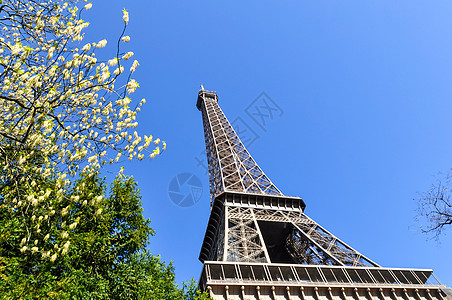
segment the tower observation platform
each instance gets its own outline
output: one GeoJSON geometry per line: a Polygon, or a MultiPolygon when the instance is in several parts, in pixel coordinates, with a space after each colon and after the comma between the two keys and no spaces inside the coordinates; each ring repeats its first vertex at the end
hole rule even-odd
{"type": "Polygon", "coordinates": [[[199,258],[203,265],[199,285],[200,289],[208,291],[212,299],[243,300],[283,300],[310,299],[314,300],[383,299],[452,299],[452,290],[439,282],[430,269],[385,268],[360,253],[334,235],[310,218],[304,213],[305,203],[301,198],[285,196],[271,181],[256,163],[239,138],[219,106],[217,93],[201,89],[198,94],[196,106],[202,114],[209,173],[211,205],[211,211],[199,258]]]}

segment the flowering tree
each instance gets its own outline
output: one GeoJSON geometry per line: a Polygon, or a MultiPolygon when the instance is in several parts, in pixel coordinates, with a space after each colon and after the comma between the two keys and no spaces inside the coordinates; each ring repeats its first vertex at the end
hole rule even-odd
{"type": "MultiPolygon", "coordinates": [[[[129,19],[127,11],[123,11],[124,29],[118,40],[114,57],[104,61],[98,60],[95,55],[96,50],[106,46],[107,40],[91,43],[83,43],[83,30],[90,24],[81,18],[83,12],[91,8],[91,4],[79,5],[76,0],[61,1],[57,0],[2,0],[0,4],[0,123],[0,207],[7,210],[9,215],[21,221],[25,234],[15,243],[11,242],[11,247],[20,249],[22,255],[39,256],[43,259],[53,262],[67,253],[71,233],[85,216],[79,214],[78,219],[68,219],[73,209],[79,205],[97,207],[103,199],[101,195],[88,201],[76,193],[70,192],[77,174],[87,175],[96,173],[102,165],[109,164],[125,159],[142,159],[147,155],[153,158],[166,148],[166,144],[150,136],[141,136],[134,129],[137,125],[136,117],[145,99],[135,104],[130,97],[139,85],[131,76],[139,64],[136,60],[130,62],[134,52],[124,52],[121,45],[131,39],[124,35],[129,19]]],[[[102,214],[102,208],[96,208],[95,215],[102,214]]]]}
{"type": "MultiPolygon", "coordinates": [[[[154,256],[146,250],[148,238],[155,233],[150,227],[150,221],[143,216],[140,193],[133,178],[120,175],[113,181],[108,193],[105,181],[95,174],[81,174],[68,192],[70,196],[79,197],[80,201],[74,204],[71,197],[62,200],[55,209],[62,210],[67,206],[71,207],[64,217],[51,217],[60,224],[57,229],[49,220],[43,220],[39,223],[42,231],[46,231],[49,238],[33,241],[32,247],[46,248],[55,248],[55,259],[42,259],[39,250],[21,253],[14,245],[20,242],[22,235],[26,235],[26,228],[20,225],[17,218],[10,218],[7,208],[0,206],[0,299],[169,299],[209,299],[208,294],[197,291],[194,283],[185,283],[182,289],[175,282],[174,268],[171,262],[168,266],[158,256],[154,256]],[[95,214],[100,208],[103,212],[99,215],[95,214]],[[70,237],[64,236],[70,231],[70,237]],[[60,228],[66,230],[61,233],[60,228]]],[[[53,192],[54,184],[48,183],[47,188],[53,192]]]]}

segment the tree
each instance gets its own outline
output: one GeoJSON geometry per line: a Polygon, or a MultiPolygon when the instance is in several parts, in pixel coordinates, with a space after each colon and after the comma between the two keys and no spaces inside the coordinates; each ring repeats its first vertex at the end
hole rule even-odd
{"type": "Polygon", "coordinates": [[[3,298],[29,299],[33,298],[76,299],[175,299],[201,297],[192,284],[181,290],[174,284],[174,268],[146,251],[147,238],[154,233],[142,215],[138,191],[132,179],[120,176],[114,182],[109,197],[105,195],[105,183],[98,175],[102,166],[126,159],[144,159],[146,151],[152,159],[167,147],[164,141],[136,133],[137,115],[145,101],[134,102],[129,96],[140,86],[131,76],[139,64],[131,59],[133,52],[121,49],[131,38],[124,35],[129,19],[128,11],[123,11],[124,28],[119,37],[111,59],[96,59],[96,49],[106,47],[107,40],[83,44],[83,29],[90,25],[80,17],[93,4],[79,5],[76,0],[0,0],[0,137],[0,290],[3,298]]]}
{"type": "MultiPolygon", "coordinates": [[[[123,11],[124,29],[120,35],[111,60],[98,61],[95,55],[96,50],[106,46],[107,40],[83,44],[83,30],[90,24],[81,18],[82,14],[91,7],[90,2],[84,6],[78,5],[76,0],[0,0],[0,113],[0,174],[2,205],[14,218],[21,218],[27,229],[17,244],[10,246],[33,252],[37,247],[32,244],[34,240],[42,241],[49,233],[70,234],[62,228],[61,223],[69,224],[65,207],[61,212],[55,209],[70,200],[77,202],[81,195],[71,194],[71,200],[65,192],[72,185],[79,174],[95,174],[103,165],[121,161],[121,157],[142,160],[148,150],[152,159],[160,153],[160,145],[163,151],[167,145],[159,139],[153,140],[152,136],[140,136],[134,129],[137,125],[136,117],[145,101],[144,99],[135,104],[129,97],[139,85],[131,76],[138,66],[138,61],[130,62],[133,52],[122,50],[122,44],[129,41],[130,37],[124,35],[129,19],[128,11],[123,11]],[[42,220],[49,220],[49,226],[36,228],[35,221],[28,223],[24,220],[42,220]],[[130,72],[124,72],[127,66],[130,72]]],[[[53,253],[54,245],[50,238],[37,250],[41,253],[53,253]]],[[[80,220],[89,216],[79,215],[80,220]]],[[[45,259],[53,259],[51,255],[45,259]]]]}
{"type": "Polygon", "coordinates": [[[426,227],[421,227],[422,232],[427,233],[432,233],[437,239],[441,235],[448,226],[452,224],[452,201],[451,197],[452,191],[452,169],[442,178],[438,178],[435,185],[434,183],[429,190],[421,194],[418,205],[418,218],[426,224],[426,227]]]}
{"type": "MultiPolygon", "coordinates": [[[[22,251],[14,246],[26,233],[27,227],[22,225],[23,219],[8,217],[8,210],[4,205],[0,205],[0,274],[0,298],[7,299],[182,299],[207,299],[207,295],[197,292],[193,282],[180,289],[175,283],[174,268],[171,264],[167,265],[158,257],[154,256],[146,250],[149,237],[155,233],[150,226],[150,220],[143,218],[139,191],[133,178],[119,175],[111,185],[109,196],[105,194],[107,184],[95,174],[82,174],[68,193],[70,197],[56,209],[67,209],[66,213],[68,222],[63,221],[59,223],[61,228],[69,237],[50,226],[48,217],[38,220],[24,220],[48,232],[44,239],[31,242],[37,248],[30,251],[22,251]],[[39,248],[46,248],[45,244],[53,245],[54,251],[43,253],[39,248]],[[75,194],[80,201],[70,200],[75,194]],[[41,259],[49,255],[50,259],[41,259]]],[[[49,187],[56,186],[50,183],[49,187]]]]}

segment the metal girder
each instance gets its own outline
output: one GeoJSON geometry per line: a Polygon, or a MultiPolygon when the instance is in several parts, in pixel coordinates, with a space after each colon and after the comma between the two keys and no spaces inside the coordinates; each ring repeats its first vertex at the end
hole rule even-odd
{"type": "MultiPolygon", "coordinates": [[[[292,231],[287,237],[286,242],[286,246],[290,255],[298,261],[295,262],[306,264],[333,265],[352,266],[369,266],[378,267],[379,265],[364,256],[340,240],[307,216],[302,212],[297,212],[280,210],[258,209],[238,207],[230,208],[228,219],[235,218],[251,222],[253,218],[259,221],[284,223],[292,225],[292,231]]],[[[261,232],[260,228],[256,229],[261,232]]]]}
{"type": "Polygon", "coordinates": [[[438,283],[432,285],[427,282],[432,274],[432,270],[400,269],[383,268],[342,241],[304,214],[305,204],[301,198],[284,196],[258,166],[240,140],[219,106],[216,93],[202,90],[198,94],[197,107],[202,113],[210,182],[211,204],[211,213],[199,259],[204,263],[204,269],[200,281],[200,288],[209,290],[214,299],[341,299],[382,299],[403,297],[407,299],[449,299],[451,295],[450,289],[438,283]]]}
{"type": "Polygon", "coordinates": [[[206,261],[201,276],[201,288],[208,291],[212,299],[250,299],[261,300],[265,299],[280,300],[305,300],[309,299],[322,300],[353,300],[360,299],[379,300],[383,299],[442,300],[452,298],[452,290],[441,284],[432,274],[432,270],[426,269],[415,269],[360,267],[326,266],[300,265],[281,264],[216,262],[206,261]]]}
{"type": "Polygon", "coordinates": [[[228,218],[228,236],[227,238],[228,244],[225,250],[226,256],[226,261],[257,262],[269,262],[266,248],[261,237],[262,236],[253,216],[252,211],[248,210],[247,212],[250,216],[244,217],[235,213],[234,211],[241,208],[226,207],[228,218]]]}
{"type": "Polygon", "coordinates": [[[211,196],[214,197],[224,191],[234,191],[246,193],[248,192],[252,193],[276,195],[283,195],[278,189],[269,179],[259,167],[248,152],[218,105],[218,98],[216,93],[203,90],[199,91],[197,107],[202,113],[207,155],[208,160],[211,196]]]}
{"type": "Polygon", "coordinates": [[[236,193],[244,195],[245,200],[241,199],[241,205],[222,204],[215,209],[222,211],[221,217],[215,214],[213,223],[209,224],[208,231],[200,258],[228,261],[243,261],[270,262],[273,256],[290,261],[305,264],[357,266],[378,266],[378,265],[335,237],[303,213],[304,203],[301,199],[291,198],[292,212],[286,211],[279,206],[282,200],[285,206],[288,198],[268,200],[271,208],[273,201],[281,209],[254,209],[247,206],[253,202],[248,196],[258,194],[263,196],[262,205],[265,206],[267,196],[278,197],[285,197],[258,166],[242,143],[222,111],[218,104],[218,97],[215,92],[200,90],[198,96],[197,107],[202,112],[210,181],[211,200],[212,205],[221,193],[236,193]],[[290,232],[284,231],[285,239],[284,243],[272,241],[272,247],[284,247],[287,253],[269,254],[268,246],[265,241],[265,235],[269,240],[277,238],[268,233],[272,229],[267,229],[263,234],[259,222],[280,223],[291,228],[290,232]],[[300,201],[300,206],[293,206],[294,202],[300,201]]]}

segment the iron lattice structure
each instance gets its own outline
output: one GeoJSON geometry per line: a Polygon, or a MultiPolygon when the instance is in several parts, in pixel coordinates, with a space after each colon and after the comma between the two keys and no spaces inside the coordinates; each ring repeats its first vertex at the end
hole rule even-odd
{"type": "Polygon", "coordinates": [[[201,96],[198,100],[197,107],[202,111],[210,180],[210,188],[212,197],[216,197],[219,193],[227,191],[236,191],[246,193],[256,193],[282,196],[282,194],[258,166],[238,137],[231,125],[218,105],[218,98],[215,92],[202,91],[201,96]]]}
{"type": "Polygon", "coordinates": [[[203,90],[199,91],[196,106],[202,113],[210,182],[211,212],[199,259],[204,263],[199,287],[208,291],[214,299],[310,299],[316,299],[381,298],[446,299],[449,290],[438,282],[432,284],[428,281],[434,277],[431,270],[407,269],[391,269],[383,268],[345,243],[318,224],[304,213],[305,203],[301,198],[285,196],[271,181],[253,159],[230,124],[218,104],[217,93],[203,90]]]}

